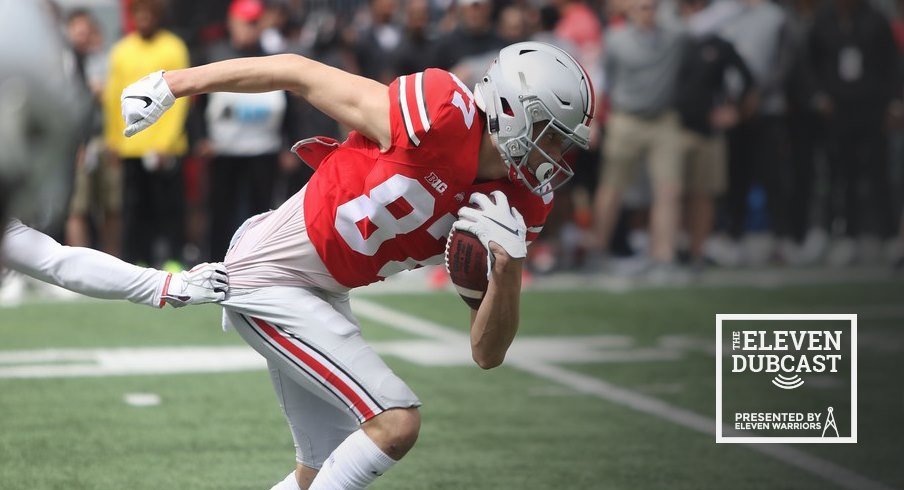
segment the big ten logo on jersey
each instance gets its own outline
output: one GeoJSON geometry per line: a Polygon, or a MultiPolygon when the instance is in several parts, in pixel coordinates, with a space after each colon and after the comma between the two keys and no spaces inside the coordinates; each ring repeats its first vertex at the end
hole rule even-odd
{"type": "Polygon", "coordinates": [[[434,172],[430,172],[430,174],[425,177],[425,180],[435,189],[441,194],[447,191],[448,185],[441,180],[434,172]]]}

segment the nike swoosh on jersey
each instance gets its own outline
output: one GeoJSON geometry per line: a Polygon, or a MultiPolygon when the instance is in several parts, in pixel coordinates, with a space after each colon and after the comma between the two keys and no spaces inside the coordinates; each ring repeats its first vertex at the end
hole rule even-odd
{"type": "Polygon", "coordinates": [[[510,232],[516,236],[520,237],[520,235],[519,230],[518,230],[511,228],[504,224],[488,216],[486,216],[489,220],[495,223],[506,230],[510,232]]]}
{"type": "Polygon", "coordinates": [[[147,96],[126,96],[123,98],[128,99],[136,99],[144,102],[145,104],[145,108],[151,106],[149,105],[153,102],[151,98],[147,96]]]}

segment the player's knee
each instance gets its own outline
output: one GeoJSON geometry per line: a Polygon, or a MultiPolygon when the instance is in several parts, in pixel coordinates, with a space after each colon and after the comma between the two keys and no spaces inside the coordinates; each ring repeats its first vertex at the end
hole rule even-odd
{"type": "Polygon", "coordinates": [[[418,437],[421,419],[419,411],[415,408],[407,408],[403,409],[389,409],[362,425],[365,431],[387,455],[394,459],[400,459],[413,447],[418,437]]]}
{"type": "Polygon", "coordinates": [[[385,412],[389,417],[386,429],[393,447],[405,452],[409,450],[414,446],[419,434],[421,420],[419,411],[415,408],[409,408],[407,409],[395,409],[385,412]]]}

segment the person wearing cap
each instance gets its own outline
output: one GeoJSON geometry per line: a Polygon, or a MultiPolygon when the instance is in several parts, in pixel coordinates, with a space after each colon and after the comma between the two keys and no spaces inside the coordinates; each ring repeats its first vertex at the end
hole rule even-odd
{"type": "Polygon", "coordinates": [[[104,127],[105,143],[121,160],[123,179],[122,224],[122,253],[125,260],[132,263],[159,264],[171,259],[180,260],[184,238],[184,202],[182,168],[182,160],[188,149],[186,126],[189,105],[188,100],[178,101],[170,112],[150,131],[135,138],[123,138],[124,125],[119,110],[119,94],[130,82],[153,69],[174,70],[189,67],[188,49],[180,38],[162,27],[166,4],[161,0],[131,0],[130,11],[136,29],[114,45],[110,54],[108,80],[103,93],[104,127]],[[155,242],[162,242],[161,250],[155,250],[155,242]]]}
{"type": "MultiPolygon", "coordinates": [[[[273,204],[273,193],[282,149],[290,146],[289,135],[295,132],[294,111],[288,110],[292,100],[284,90],[262,93],[240,93],[218,92],[200,96],[193,110],[192,125],[198,141],[194,148],[195,154],[210,160],[207,170],[208,178],[209,256],[222,260],[233,232],[248,217],[269,210],[273,204]]],[[[261,39],[261,20],[265,7],[260,0],[233,0],[228,11],[228,38],[212,46],[207,53],[206,62],[215,62],[229,59],[264,55],[261,39]]],[[[295,159],[287,150],[283,156],[295,159]]]]}

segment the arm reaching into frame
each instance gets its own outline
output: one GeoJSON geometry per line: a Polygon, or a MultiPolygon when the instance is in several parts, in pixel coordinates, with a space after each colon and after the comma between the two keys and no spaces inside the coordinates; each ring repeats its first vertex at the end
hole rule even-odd
{"type": "Polygon", "coordinates": [[[17,220],[13,220],[6,226],[5,235],[0,245],[0,265],[47,283],[62,287],[84,295],[104,299],[123,299],[139,304],[160,308],[168,303],[175,307],[223,301],[228,289],[228,278],[223,264],[202,264],[189,271],[173,274],[155,269],[134,266],[107,254],[88,248],[63,246],[48,236],[23,224],[17,220]]]}

